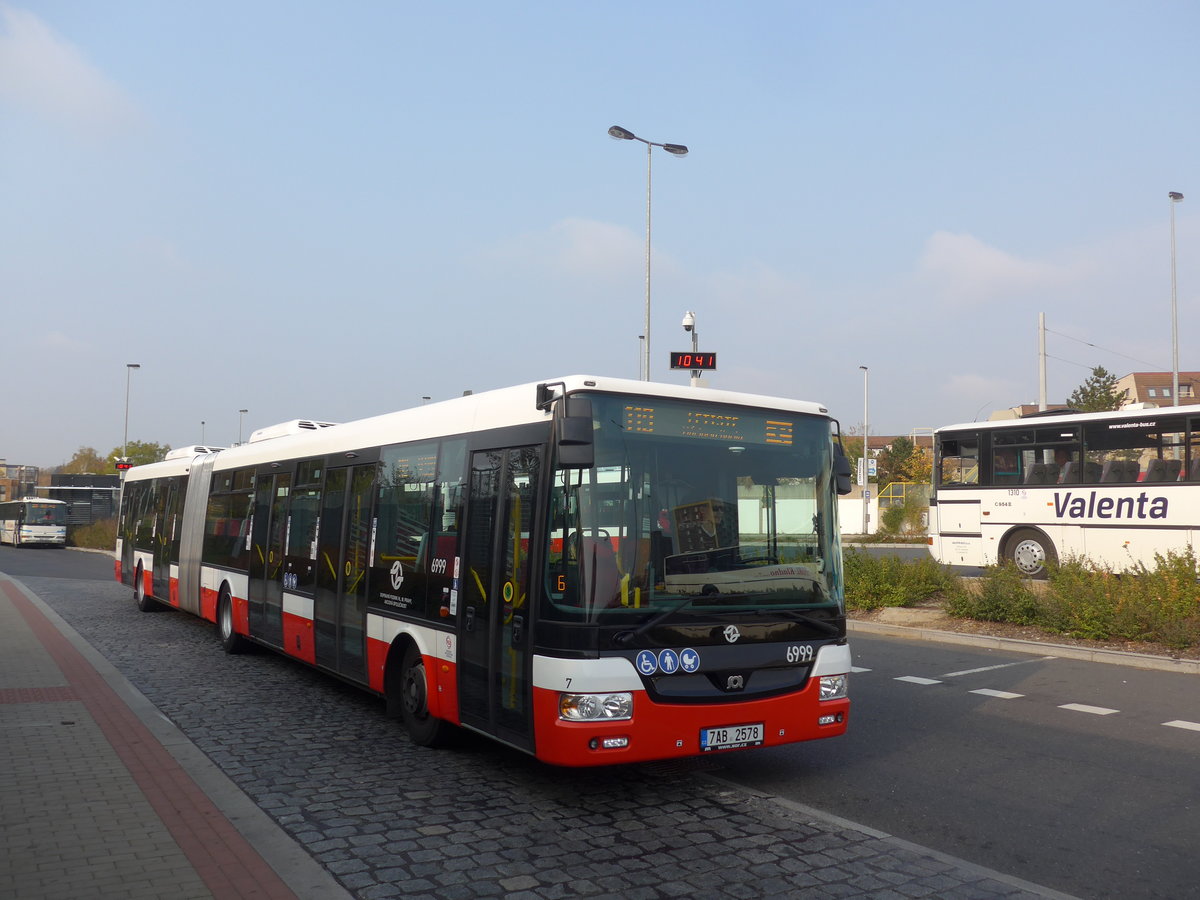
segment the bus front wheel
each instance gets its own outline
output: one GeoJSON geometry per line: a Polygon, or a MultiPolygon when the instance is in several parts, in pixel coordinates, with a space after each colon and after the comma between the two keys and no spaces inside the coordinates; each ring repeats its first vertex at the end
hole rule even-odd
{"type": "Polygon", "coordinates": [[[1022,529],[1013,534],[1007,545],[1008,551],[1006,555],[1022,575],[1028,578],[1043,579],[1047,577],[1048,571],[1047,566],[1055,563],[1057,558],[1053,543],[1043,534],[1031,529],[1022,529]]]}

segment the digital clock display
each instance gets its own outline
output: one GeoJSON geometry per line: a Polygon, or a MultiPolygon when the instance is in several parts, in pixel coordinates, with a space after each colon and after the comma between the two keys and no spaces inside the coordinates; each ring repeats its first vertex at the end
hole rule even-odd
{"type": "Polygon", "coordinates": [[[716,353],[682,352],[670,352],[670,369],[716,370],[716,353]]]}

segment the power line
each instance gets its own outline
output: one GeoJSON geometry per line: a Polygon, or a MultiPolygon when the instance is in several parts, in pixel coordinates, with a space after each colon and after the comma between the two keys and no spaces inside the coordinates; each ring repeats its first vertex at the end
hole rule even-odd
{"type": "MultiPolygon", "coordinates": [[[[1109,353],[1138,362],[1157,370],[1167,371],[1168,367],[1162,366],[1107,348],[1098,345],[1046,327],[1046,331],[1066,338],[1104,352],[1109,353]]],[[[1079,365],[1076,362],[1071,364],[1079,365]]],[[[1059,361],[1070,362],[1066,360],[1059,361]]],[[[1088,366],[1089,369],[1094,367],[1088,366]]]]}

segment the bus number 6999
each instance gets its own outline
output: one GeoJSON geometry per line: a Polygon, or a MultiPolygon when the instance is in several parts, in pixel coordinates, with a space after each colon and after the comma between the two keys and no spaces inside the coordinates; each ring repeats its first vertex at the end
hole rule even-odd
{"type": "Polygon", "coordinates": [[[810,662],[814,659],[815,653],[813,646],[810,644],[802,644],[798,645],[792,645],[787,648],[786,655],[787,662],[792,663],[805,663],[810,662]]]}

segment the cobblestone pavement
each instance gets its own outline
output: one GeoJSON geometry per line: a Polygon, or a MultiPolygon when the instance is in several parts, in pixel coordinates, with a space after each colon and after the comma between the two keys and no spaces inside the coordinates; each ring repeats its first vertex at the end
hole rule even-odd
{"type": "Polygon", "coordinates": [[[267,651],[231,657],[222,652],[209,624],[177,612],[140,614],[121,585],[29,577],[23,582],[43,598],[356,898],[390,898],[725,897],[1018,898],[1062,895],[718,781],[698,762],[577,770],[552,768],[484,739],[467,736],[454,748],[435,750],[415,747],[371,696],[267,651]]]}

